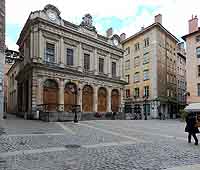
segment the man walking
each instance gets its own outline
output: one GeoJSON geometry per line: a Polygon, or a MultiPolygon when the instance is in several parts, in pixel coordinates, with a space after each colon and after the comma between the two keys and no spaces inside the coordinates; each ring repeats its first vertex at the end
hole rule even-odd
{"type": "Polygon", "coordinates": [[[197,133],[199,133],[199,131],[198,127],[196,127],[197,120],[195,114],[193,113],[189,113],[187,117],[186,118],[186,123],[185,132],[188,132],[188,143],[191,143],[191,139],[192,135],[195,141],[195,145],[198,145],[198,140],[196,134],[197,133]]]}

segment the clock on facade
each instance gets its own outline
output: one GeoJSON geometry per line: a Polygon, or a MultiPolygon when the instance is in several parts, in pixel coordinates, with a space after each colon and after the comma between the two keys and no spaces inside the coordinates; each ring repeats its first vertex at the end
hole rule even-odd
{"type": "Polygon", "coordinates": [[[116,39],[113,39],[113,44],[116,46],[118,46],[119,42],[118,43],[118,39],[114,38],[116,39]]]}
{"type": "Polygon", "coordinates": [[[51,11],[49,13],[48,11],[48,16],[50,20],[55,21],[57,17],[55,13],[51,11]]]}

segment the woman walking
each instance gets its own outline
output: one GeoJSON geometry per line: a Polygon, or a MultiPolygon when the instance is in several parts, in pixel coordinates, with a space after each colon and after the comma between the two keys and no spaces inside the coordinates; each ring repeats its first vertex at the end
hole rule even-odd
{"type": "Polygon", "coordinates": [[[195,141],[195,145],[198,145],[198,140],[196,134],[197,133],[199,133],[200,132],[198,128],[197,126],[196,128],[196,124],[197,120],[196,117],[194,113],[189,113],[187,117],[186,118],[186,123],[185,132],[188,132],[188,143],[191,143],[191,139],[192,135],[195,141]]]}

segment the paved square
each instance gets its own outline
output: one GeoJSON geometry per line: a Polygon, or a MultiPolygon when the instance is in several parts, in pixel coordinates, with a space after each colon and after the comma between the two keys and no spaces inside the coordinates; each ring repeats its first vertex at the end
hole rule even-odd
{"type": "Polygon", "coordinates": [[[175,120],[119,120],[89,121],[83,121],[76,124],[69,122],[60,122],[48,123],[44,122],[18,119],[9,119],[0,122],[0,170],[87,170],[154,170],[167,169],[176,170],[183,169],[191,169],[195,170],[199,169],[200,159],[200,147],[193,144],[187,144],[187,135],[184,131],[185,123],[175,120]]]}

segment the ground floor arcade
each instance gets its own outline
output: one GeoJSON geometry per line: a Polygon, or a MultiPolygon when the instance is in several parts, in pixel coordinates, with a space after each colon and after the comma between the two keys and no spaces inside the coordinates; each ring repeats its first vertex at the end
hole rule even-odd
{"type": "Polygon", "coordinates": [[[52,72],[37,71],[36,73],[24,74],[23,81],[18,81],[18,112],[35,113],[39,108],[43,107],[44,110],[50,112],[72,112],[74,104],[80,106],[80,111],[86,113],[94,113],[98,112],[102,113],[113,112],[121,112],[123,107],[123,84],[110,82],[111,81],[99,81],[96,79],[84,77],[75,76],[66,74],[59,74],[52,72]]]}

